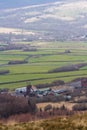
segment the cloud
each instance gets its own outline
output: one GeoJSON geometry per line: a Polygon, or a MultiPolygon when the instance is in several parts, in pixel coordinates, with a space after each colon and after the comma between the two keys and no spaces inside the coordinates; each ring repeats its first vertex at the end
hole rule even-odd
{"type": "Polygon", "coordinates": [[[31,23],[39,21],[39,20],[41,20],[36,17],[31,17],[33,18],[29,18],[24,21],[26,23],[31,23]]]}
{"type": "Polygon", "coordinates": [[[55,17],[61,20],[70,21],[76,20],[76,19],[80,18],[84,18],[84,14],[87,14],[87,1],[83,0],[85,1],[79,1],[69,2],[67,3],[65,2],[61,4],[60,5],[56,3],[56,4],[50,7],[43,11],[47,14],[47,13],[50,14],[51,17],[52,15],[55,19],[55,17]]]}
{"type": "Polygon", "coordinates": [[[73,22],[78,19],[82,19],[86,16],[84,15],[87,14],[87,1],[85,0],[81,1],[83,0],[77,0],[79,1],[75,1],[71,2],[71,1],[66,2],[68,1],[56,2],[50,3],[38,5],[27,6],[25,7],[7,10],[8,11],[18,11],[20,10],[21,11],[20,15],[22,19],[23,17],[24,14],[24,18],[25,19],[23,19],[25,23],[32,23],[43,20],[44,19],[50,19],[48,18],[53,19],[60,20],[69,22],[73,22]],[[23,14],[21,13],[25,13],[23,14]]]}
{"type": "Polygon", "coordinates": [[[87,29],[87,24],[85,24],[84,26],[83,24],[83,28],[87,29]]]}

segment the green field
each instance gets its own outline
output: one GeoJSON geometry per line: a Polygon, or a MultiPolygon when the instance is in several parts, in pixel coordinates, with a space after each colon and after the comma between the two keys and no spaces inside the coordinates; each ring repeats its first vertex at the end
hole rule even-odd
{"type": "MultiPolygon", "coordinates": [[[[63,72],[53,73],[48,73],[48,71],[59,67],[71,64],[82,63],[87,63],[87,43],[85,42],[76,42],[78,43],[72,42],[66,42],[68,43],[62,42],[50,42],[46,43],[44,42],[40,43],[35,42],[31,43],[28,43],[34,45],[37,47],[37,51],[33,52],[25,52],[21,50],[14,50],[4,51],[0,51],[0,70],[8,70],[11,72],[8,74],[4,75],[0,75],[0,88],[9,88],[11,89],[19,87],[26,86],[26,81],[30,81],[33,85],[44,83],[49,83],[54,81],[55,80],[63,80],[66,82],[68,82],[76,78],[81,77],[87,77],[87,66],[82,68],[78,71],[63,72]],[[12,65],[8,65],[8,62],[12,60],[25,60],[25,59],[29,60],[27,64],[20,64],[12,65]],[[71,53],[64,53],[66,49],[69,49],[71,53]]],[[[20,44],[22,44],[21,42],[20,44]]]]}

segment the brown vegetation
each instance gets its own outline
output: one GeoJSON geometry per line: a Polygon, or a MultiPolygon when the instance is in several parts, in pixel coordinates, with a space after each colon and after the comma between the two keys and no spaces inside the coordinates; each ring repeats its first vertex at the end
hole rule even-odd
{"type": "Polygon", "coordinates": [[[3,117],[6,118],[12,115],[25,113],[29,113],[27,112],[31,113],[32,111],[31,107],[28,103],[27,99],[24,97],[18,97],[12,96],[9,94],[0,94],[0,117],[3,118],[3,117]]]}
{"type": "Polygon", "coordinates": [[[55,86],[64,85],[65,84],[63,80],[56,80],[51,83],[41,84],[36,85],[37,88],[43,88],[55,86]]]}
{"type": "Polygon", "coordinates": [[[0,70],[0,75],[4,75],[10,73],[10,71],[8,70],[0,70]]]}
{"type": "Polygon", "coordinates": [[[23,64],[28,63],[28,61],[22,60],[16,60],[14,61],[9,61],[8,64],[23,64]]]}
{"type": "Polygon", "coordinates": [[[22,123],[16,124],[15,121],[11,121],[7,122],[7,125],[0,124],[0,129],[3,130],[87,130],[87,113],[83,113],[85,114],[77,114],[73,116],[65,116],[52,118],[52,116],[50,119],[35,121],[36,119],[32,122],[22,123]]]}
{"type": "Polygon", "coordinates": [[[87,66],[87,63],[81,63],[79,64],[74,64],[65,66],[58,68],[48,71],[48,73],[52,73],[61,72],[73,71],[77,71],[82,67],[87,66]]]}

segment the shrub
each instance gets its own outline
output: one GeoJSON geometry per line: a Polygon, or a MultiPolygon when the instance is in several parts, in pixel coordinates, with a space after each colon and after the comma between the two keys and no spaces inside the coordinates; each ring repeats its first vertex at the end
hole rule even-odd
{"type": "Polygon", "coordinates": [[[75,111],[83,111],[87,110],[87,104],[83,103],[79,104],[74,105],[72,109],[75,111]]]}
{"type": "Polygon", "coordinates": [[[37,88],[44,88],[54,86],[64,85],[65,84],[63,80],[56,80],[51,83],[41,84],[36,85],[37,88]]]}
{"type": "Polygon", "coordinates": [[[9,61],[8,64],[24,64],[28,63],[28,61],[22,60],[16,60],[14,61],[9,61]]]}
{"type": "Polygon", "coordinates": [[[1,94],[0,97],[0,116],[3,117],[9,117],[11,115],[19,114],[23,113],[27,113],[27,112],[31,113],[32,111],[31,112],[31,107],[28,103],[27,99],[24,97],[18,97],[12,96],[9,94],[1,94]]]}
{"type": "Polygon", "coordinates": [[[0,75],[4,75],[10,73],[10,71],[8,70],[0,70],[0,75]]]}
{"type": "Polygon", "coordinates": [[[50,104],[48,104],[48,105],[44,107],[44,111],[47,111],[52,109],[52,105],[50,104]]]}

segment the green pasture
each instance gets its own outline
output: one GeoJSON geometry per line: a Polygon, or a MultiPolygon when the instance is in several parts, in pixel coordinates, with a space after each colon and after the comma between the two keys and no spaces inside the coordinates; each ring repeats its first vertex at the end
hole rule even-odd
{"type": "MultiPolygon", "coordinates": [[[[38,78],[38,80],[34,80],[34,81],[28,79],[28,81],[30,81],[32,85],[41,84],[50,83],[54,81],[55,80],[64,80],[65,82],[69,82],[76,78],[85,77],[87,77],[87,75],[80,75],[76,76],[75,75],[71,76],[67,77],[68,76],[59,78],[54,77],[54,78],[43,79],[39,80],[38,78]]],[[[23,87],[27,85],[27,81],[22,81],[24,82],[15,83],[1,84],[0,83],[0,88],[8,88],[12,90],[19,87],[23,87]]]]}
{"type": "Polygon", "coordinates": [[[58,49],[56,48],[61,49],[75,49],[79,50],[80,49],[85,50],[87,47],[87,42],[84,42],[80,41],[82,42],[74,41],[75,42],[71,41],[67,42],[64,41],[60,42],[57,41],[53,42],[34,42],[31,44],[37,46],[41,48],[45,48],[46,49],[47,48],[56,49],[54,48],[58,49]]]}
{"type": "MultiPolygon", "coordinates": [[[[48,73],[48,71],[53,69],[61,67],[66,65],[80,63],[87,63],[87,43],[83,42],[78,43],[70,42],[60,42],[62,43],[56,42],[52,42],[44,43],[44,42],[41,44],[38,45],[40,45],[35,52],[25,52],[21,50],[14,50],[4,51],[0,51],[0,70],[8,70],[11,72],[8,74],[4,75],[0,75],[0,88],[9,88],[11,89],[19,87],[26,86],[26,81],[31,81],[31,82],[33,85],[45,83],[50,83],[54,81],[55,80],[64,80],[65,82],[69,82],[74,79],[80,77],[87,77],[87,66],[82,68],[78,71],[63,72],[55,73],[48,73]],[[12,65],[8,65],[8,62],[11,60],[23,60],[27,59],[29,63],[25,64],[20,64],[12,65]],[[66,49],[68,49],[72,52],[70,53],[64,53],[66,49]],[[43,49],[42,47],[43,44],[43,49]]],[[[35,43],[31,43],[37,45],[38,43],[36,41],[35,43]]]]}
{"type": "Polygon", "coordinates": [[[81,70],[77,71],[66,72],[52,73],[43,73],[43,72],[39,74],[39,72],[37,73],[19,73],[13,74],[15,73],[11,74],[3,75],[4,76],[0,75],[0,83],[10,82],[19,81],[25,80],[29,80],[33,81],[34,80],[47,79],[58,78],[62,78],[62,79],[66,77],[69,78],[67,77],[72,77],[76,76],[74,77],[78,76],[77,77],[81,75],[82,77],[87,75],[87,70],[81,70]]]}
{"type": "Polygon", "coordinates": [[[12,60],[22,60],[26,57],[23,55],[18,55],[14,54],[16,55],[8,54],[4,54],[6,55],[0,55],[0,60],[9,60],[7,61],[12,60]]]}
{"type": "Polygon", "coordinates": [[[83,61],[84,63],[87,59],[87,55],[83,56],[85,55],[79,55],[67,54],[69,55],[65,54],[60,54],[62,55],[58,54],[60,55],[53,55],[47,56],[43,56],[35,58],[32,58],[28,61],[33,62],[49,62],[49,61],[53,62],[57,61],[58,62],[65,62],[63,61],[68,62],[76,62],[80,61],[78,62],[83,61]]]}

